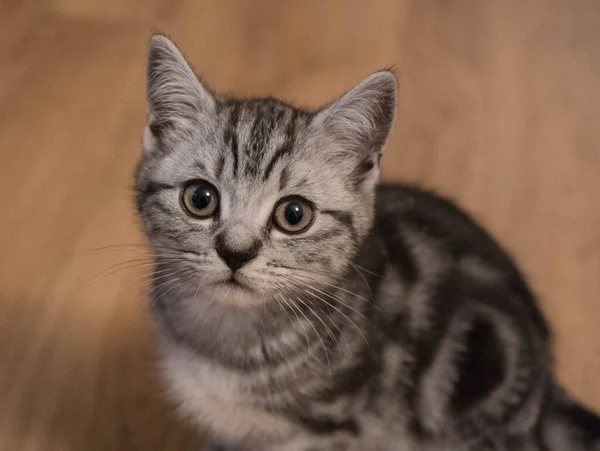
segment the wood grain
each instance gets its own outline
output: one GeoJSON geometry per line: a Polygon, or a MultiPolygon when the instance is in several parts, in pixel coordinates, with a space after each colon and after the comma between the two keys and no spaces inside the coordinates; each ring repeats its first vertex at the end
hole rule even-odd
{"type": "Polygon", "coordinates": [[[201,438],[176,417],[157,380],[152,329],[146,311],[146,258],[132,205],[132,172],[139,154],[144,115],[144,70],[146,46],[151,30],[159,28],[171,35],[215,89],[243,95],[275,95],[301,104],[316,105],[338,94],[374,70],[394,64],[401,79],[399,117],[384,159],[384,179],[413,181],[437,189],[459,200],[507,246],[528,276],[555,331],[556,360],[561,381],[588,404],[600,410],[600,226],[600,11],[594,1],[461,0],[346,1],[142,0],[79,1],[73,0],[4,0],[0,6],[0,263],[0,450],[197,450],[201,438]]]}

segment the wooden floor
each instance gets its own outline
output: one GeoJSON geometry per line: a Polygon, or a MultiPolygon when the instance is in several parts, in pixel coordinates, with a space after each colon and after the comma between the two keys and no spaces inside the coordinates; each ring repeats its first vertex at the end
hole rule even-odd
{"type": "Polygon", "coordinates": [[[174,418],[155,377],[154,347],[146,308],[144,278],[148,267],[132,204],[132,172],[140,151],[140,137],[145,117],[144,92],[145,51],[152,28],[169,32],[216,90],[248,95],[272,94],[303,104],[316,105],[336,95],[376,69],[394,64],[401,79],[400,113],[384,162],[384,178],[416,181],[455,197],[491,229],[515,256],[530,280],[555,331],[557,364],[560,378],[578,397],[600,410],[600,10],[596,1],[477,0],[331,1],[139,0],[1,0],[0,5],[0,379],[0,451],[198,450],[199,436],[174,418]]]}

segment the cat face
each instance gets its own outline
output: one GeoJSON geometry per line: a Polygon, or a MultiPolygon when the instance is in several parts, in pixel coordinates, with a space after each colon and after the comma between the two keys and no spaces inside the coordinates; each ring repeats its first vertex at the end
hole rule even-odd
{"type": "Polygon", "coordinates": [[[144,134],[144,153],[136,174],[137,207],[157,263],[156,274],[179,279],[178,290],[194,297],[245,307],[271,301],[292,302],[295,296],[334,282],[347,268],[372,224],[375,185],[378,177],[381,151],[394,116],[396,82],[391,72],[379,72],[370,76],[338,100],[318,111],[301,110],[274,99],[233,100],[216,97],[200,82],[175,46],[163,36],[155,36],[151,41],[148,70],[149,122],[144,134]]]}

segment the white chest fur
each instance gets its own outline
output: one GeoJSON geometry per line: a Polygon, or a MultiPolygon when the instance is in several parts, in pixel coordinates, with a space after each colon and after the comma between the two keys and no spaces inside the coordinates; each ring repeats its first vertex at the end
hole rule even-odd
{"type": "Polygon", "coordinates": [[[185,415],[192,417],[195,422],[208,429],[216,436],[236,441],[252,437],[261,438],[283,438],[293,433],[295,426],[284,418],[269,413],[253,404],[246,388],[247,382],[244,375],[236,373],[219,365],[199,357],[188,350],[172,342],[163,343],[164,349],[164,371],[171,393],[185,415]]]}

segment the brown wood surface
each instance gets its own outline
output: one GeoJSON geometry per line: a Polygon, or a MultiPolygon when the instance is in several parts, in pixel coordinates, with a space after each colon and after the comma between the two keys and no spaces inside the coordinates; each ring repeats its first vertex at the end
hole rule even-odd
{"type": "Polygon", "coordinates": [[[384,161],[384,178],[417,181],[454,197],[486,225],[516,257],[540,297],[542,307],[554,328],[559,379],[589,405],[600,408],[600,9],[596,1],[476,0],[333,1],[161,0],[1,0],[0,13],[0,449],[42,451],[67,450],[197,450],[200,437],[174,417],[155,376],[154,346],[146,308],[147,255],[135,244],[142,243],[132,204],[132,172],[140,151],[140,137],[145,118],[144,91],[145,51],[152,28],[169,32],[215,89],[245,95],[274,95],[313,106],[335,96],[376,69],[394,64],[401,80],[399,117],[384,161]]]}

